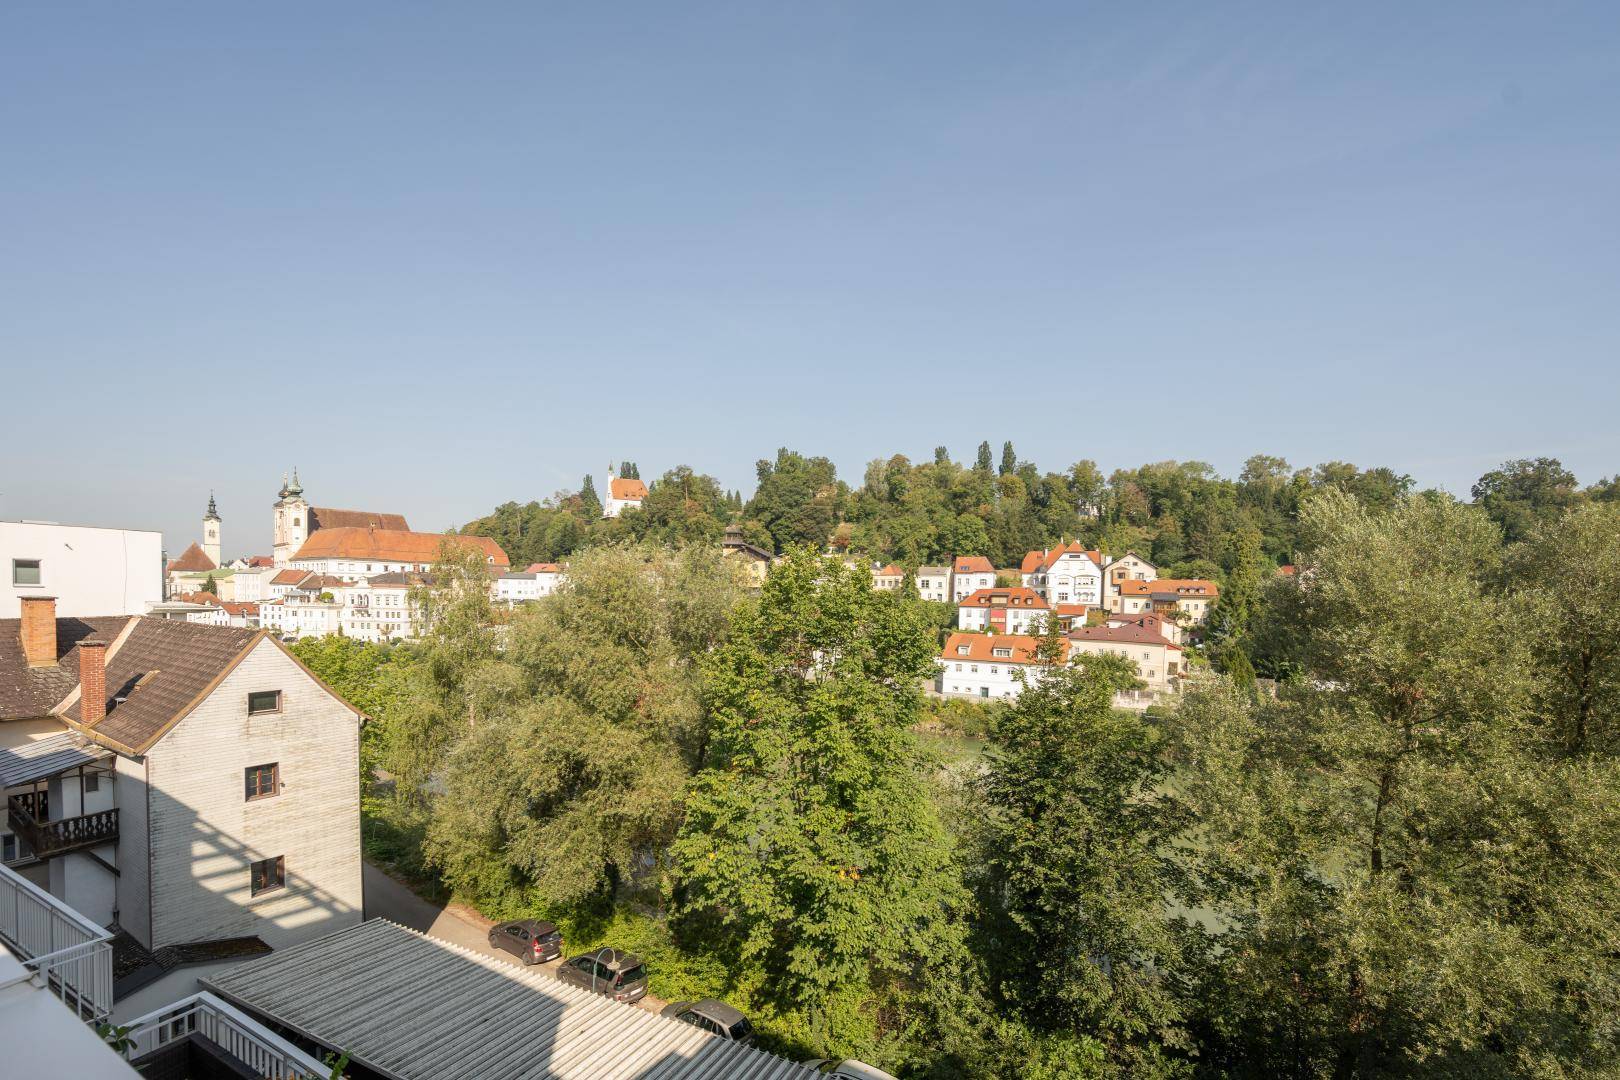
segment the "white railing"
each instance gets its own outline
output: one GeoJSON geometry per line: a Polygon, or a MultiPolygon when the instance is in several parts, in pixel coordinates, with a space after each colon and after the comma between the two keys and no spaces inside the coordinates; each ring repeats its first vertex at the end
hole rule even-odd
{"type": "Polygon", "coordinates": [[[0,937],[26,967],[42,976],[44,984],[87,1022],[103,1021],[110,1014],[113,998],[112,935],[61,901],[0,864],[0,937]]]}
{"type": "Polygon", "coordinates": [[[193,1034],[203,1037],[250,1068],[255,1075],[270,1080],[326,1080],[331,1074],[331,1068],[205,990],[128,1022],[125,1037],[129,1042],[126,1058],[133,1063],[193,1034]]]}

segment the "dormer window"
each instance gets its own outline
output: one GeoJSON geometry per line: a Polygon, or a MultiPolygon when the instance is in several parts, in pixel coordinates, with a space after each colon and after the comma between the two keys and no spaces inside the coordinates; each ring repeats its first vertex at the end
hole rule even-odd
{"type": "Polygon", "coordinates": [[[999,647],[993,649],[993,656],[1000,658],[1010,658],[1012,654],[1011,648],[1005,648],[999,647]]]}
{"type": "Polygon", "coordinates": [[[971,650],[970,646],[966,645],[959,645],[957,648],[958,655],[965,656],[969,654],[971,650]]]}

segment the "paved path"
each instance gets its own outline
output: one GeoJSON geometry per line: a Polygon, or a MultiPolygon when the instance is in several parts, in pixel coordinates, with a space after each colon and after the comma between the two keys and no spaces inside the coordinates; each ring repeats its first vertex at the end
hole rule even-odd
{"type": "MultiPolygon", "coordinates": [[[[488,932],[494,922],[461,905],[439,905],[421,898],[408,887],[369,862],[363,862],[363,880],[366,918],[382,917],[477,953],[492,956],[517,965],[519,961],[509,953],[496,951],[488,944],[488,932]]],[[[648,1011],[657,1012],[667,1003],[648,994],[638,1005],[648,1011]]],[[[560,958],[537,967],[553,972],[560,962],[560,958]]]]}

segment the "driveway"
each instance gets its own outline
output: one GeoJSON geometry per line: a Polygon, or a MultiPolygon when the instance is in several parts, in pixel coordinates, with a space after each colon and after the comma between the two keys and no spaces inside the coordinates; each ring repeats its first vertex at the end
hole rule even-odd
{"type": "MultiPolygon", "coordinates": [[[[381,917],[475,952],[521,966],[519,961],[510,954],[492,949],[488,942],[488,932],[494,922],[461,905],[438,905],[421,898],[408,887],[369,862],[363,862],[363,880],[366,918],[381,917]]],[[[649,995],[636,1005],[646,1011],[659,1012],[667,1002],[649,995]]],[[[562,962],[560,958],[537,967],[552,971],[562,962]]]]}

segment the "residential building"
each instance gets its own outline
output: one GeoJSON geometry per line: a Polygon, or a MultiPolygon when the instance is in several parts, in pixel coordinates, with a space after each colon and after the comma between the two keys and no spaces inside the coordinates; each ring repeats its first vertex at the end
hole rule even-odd
{"type": "Polygon", "coordinates": [[[1145,612],[1136,614],[1112,613],[1107,615],[1102,625],[1116,628],[1135,625],[1147,629],[1162,636],[1173,644],[1186,645],[1187,629],[1178,622],[1158,614],[1145,612]]]}
{"type": "Polygon", "coordinates": [[[1021,565],[1021,577],[1026,587],[1033,589],[1050,603],[1074,603],[1096,606],[1102,603],[1103,557],[1096,549],[1087,549],[1077,541],[1048,550],[1027,553],[1021,565]]]}
{"type": "Polygon", "coordinates": [[[161,533],[149,531],[69,525],[36,521],[0,521],[0,618],[18,619],[23,597],[52,595],[62,614],[76,616],[96,614],[140,614],[163,599],[164,569],[161,533]]]}
{"type": "Polygon", "coordinates": [[[414,638],[420,634],[419,608],[412,598],[412,591],[430,582],[428,576],[395,572],[375,576],[339,588],[336,592],[343,607],[339,615],[341,633],[359,640],[376,642],[414,638]]]}
{"type": "Polygon", "coordinates": [[[1171,643],[1149,626],[1132,624],[1121,626],[1106,625],[1078,628],[1070,632],[1071,655],[1117,655],[1131,660],[1136,667],[1138,676],[1146,686],[1146,696],[1139,694],[1125,694],[1129,704],[1144,704],[1151,698],[1174,691],[1177,681],[1184,671],[1182,647],[1171,643]]]}
{"type": "Polygon", "coordinates": [[[1025,635],[997,635],[963,632],[957,632],[950,635],[937,661],[939,669],[936,691],[943,695],[992,699],[1016,697],[1028,680],[1039,676],[1038,638],[1025,635]]]}
{"type": "Polygon", "coordinates": [[[552,563],[534,563],[523,571],[502,574],[494,581],[493,600],[511,606],[540,599],[555,592],[560,574],[560,566],[552,563]]]}
{"type": "Polygon", "coordinates": [[[528,564],[524,572],[535,575],[535,588],[539,597],[548,596],[555,592],[564,579],[565,569],[561,563],[536,563],[528,564]]]}
{"type": "Polygon", "coordinates": [[[100,926],[115,923],[141,947],[194,946],[201,950],[228,939],[275,949],[355,924],[361,915],[358,759],[360,715],[273,638],[258,631],[134,616],[57,618],[50,598],[31,598],[18,620],[0,620],[0,776],[10,805],[3,850],[11,867],[100,926]]]}
{"type": "Polygon", "coordinates": [[[1126,581],[1152,581],[1159,576],[1155,566],[1132,551],[1128,551],[1125,555],[1104,562],[1105,577],[1103,606],[1114,613],[1124,610],[1120,586],[1126,581]]]}
{"type": "Polygon", "coordinates": [[[762,586],[774,561],[773,555],[767,550],[745,540],[741,528],[737,526],[727,526],[722,541],[722,557],[741,560],[747,568],[747,577],[754,587],[762,586]]]}
{"type": "Polygon", "coordinates": [[[649,493],[646,485],[638,478],[609,477],[607,496],[603,503],[603,516],[607,518],[617,517],[626,509],[639,508],[649,493]]]}
{"type": "Polygon", "coordinates": [[[359,527],[325,527],[312,536],[289,560],[289,567],[355,581],[385,573],[421,573],[433,568],[445,544],[478,552],[492,572],[503,573],[509,569],[508,556],[496,541],[487,537],[448,535],[359,527]]]}
{"type": "Polygon", "coordinates": [[[951,580],[951,568],[947,566],[920,566],[915,575],[916,587],[920,597],[925,600],[939,602],[948,602],[952,601],[951,580]]]}
{"type": "Polygon", "coordinates": [[[411,532],[403,515],[312,506],[305,500],[295,467],[290,485],[285,478],[274,507],[273,562],[276,567],[286,567],[310,539],[326,529],[341,528],[371,529],[392,532],[411,532]]]}
{"type": "Polygon", "coordinates": [[[1020,587],[980,589],[958,603],[958,627],[963,630],[1017,635],[1040,634],[1044,629],[1050,610],[1048,603],[1032,589],[1020,587]]]}
{"type": "Polygon", "coordinates": [[[1215,582],[1202,579],[1156,579],[1147,581],[1127,580],[1120,582],[1120,614],[1137,614],[1148,612],[1180,618],[1189,625],[1200,625],[1207,621],[1209,613],[1218,597],[1219,589],[1215,582]]]}
{"type": "Polygon", "coordinates": [[[1087,604],[1073,603],[1057,603],[1052,606],[1052,616],[1056,619],[1060,629],[1066,631],[1077,625],[1084,625],[1087,621],[1089,614],[1094,608],[1087,604]]]}
{"type": "Polygon", "coordinates": [[[873,588],[882,591],[894,591],[900,589],[903,583],[905,573],[902,568],[894,564],[890,564],[873,572],[873,588]]]}
{"type": "Polygon", "coordinates": [[[272,566],[253,566],[231,569],[229,579],[232,584],[232,596],[228,598],[240,602],[255,603],[273,598],[270,589],[270,583],[281,571],[272,566]]]}
{"type": "Polygon", "coordinates": [[[995,588],[997,581],[997,574],[995,569],[987,558],[980,556],[959,556],[953,560],[952,571],[951,598],[954,603],[959,603],[968,596],[981,589],[995,588]]]}

